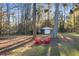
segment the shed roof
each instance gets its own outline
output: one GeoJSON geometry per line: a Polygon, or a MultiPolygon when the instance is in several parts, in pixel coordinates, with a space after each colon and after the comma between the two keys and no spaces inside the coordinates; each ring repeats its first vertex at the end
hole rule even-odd
{"type": "Polygon", "coordinates": [[[52,30],[52,28],[48,27],[44,27],[41,29],[45,29],[43,30],[48,29],[52,30]]]}

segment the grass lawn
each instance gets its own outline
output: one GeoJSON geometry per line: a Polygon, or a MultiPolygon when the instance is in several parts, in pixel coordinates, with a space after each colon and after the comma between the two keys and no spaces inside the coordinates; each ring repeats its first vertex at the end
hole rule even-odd
{"type": "Polygon", "coordinates": [[[73,41],[74,42],[70,41],[62,43],[62,48],[60,49],[61,53],[61,55],[62,55],[66,56],[64,55],[69,56],[79,56],[79,34],[74,32],[72,33],[63,33],[64,36],[67,37],[71,38],[73,41]]]}
{"type": "Polygon", "coordinates": [[[48,51],[48,47],[50,46],[47,45],[43,46],[39,45],[41,46],[36,46],[32,47],[32,49],[26,51],[21,55],[25,56],[27,55],[30,56],[46,56],[46,55],[48,51]]]}
{"type": "Polygon", "coordinates": [[[45,56],[47,54],[49,46],[47,45],[37,45],[39,46],[27,47],[21,47],[16,49],[9,52],[9,55],[14,56],[45,56]]]}

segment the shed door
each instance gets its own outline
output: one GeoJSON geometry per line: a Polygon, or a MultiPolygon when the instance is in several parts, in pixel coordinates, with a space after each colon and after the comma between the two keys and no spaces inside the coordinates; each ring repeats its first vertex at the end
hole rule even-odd
{"type": "Polygon", "coordinates": [[[46,34],[50,34],[50,30],[48,29],[47,29],[43,32],[46,34]]]}

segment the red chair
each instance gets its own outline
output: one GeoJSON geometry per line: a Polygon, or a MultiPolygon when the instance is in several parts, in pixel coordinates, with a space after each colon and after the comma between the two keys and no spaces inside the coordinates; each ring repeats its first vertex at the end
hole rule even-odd
{"type": "Polygon", "coordinates": [[[51,37],[49,36],[45,38],[44,39],[43,43],[45,44],[49,44],[50,42],[51,37]]]}
{"type": "Polygon", "coordinates": [[[34,41],[36,42],[33,42],[37,45],[41,44],[42,42],[40,37],[36,37],[34,41]]]}

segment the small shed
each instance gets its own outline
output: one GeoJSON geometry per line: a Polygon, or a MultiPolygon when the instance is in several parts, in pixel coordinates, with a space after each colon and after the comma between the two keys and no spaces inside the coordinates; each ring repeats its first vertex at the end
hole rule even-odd
{"type": "Polygon", "coordinates": [[[48,27],[44,27],[40,30],[42,30],[43,34],[47,35],[51,33],[52,29],[53,28],[48,27]]]}

